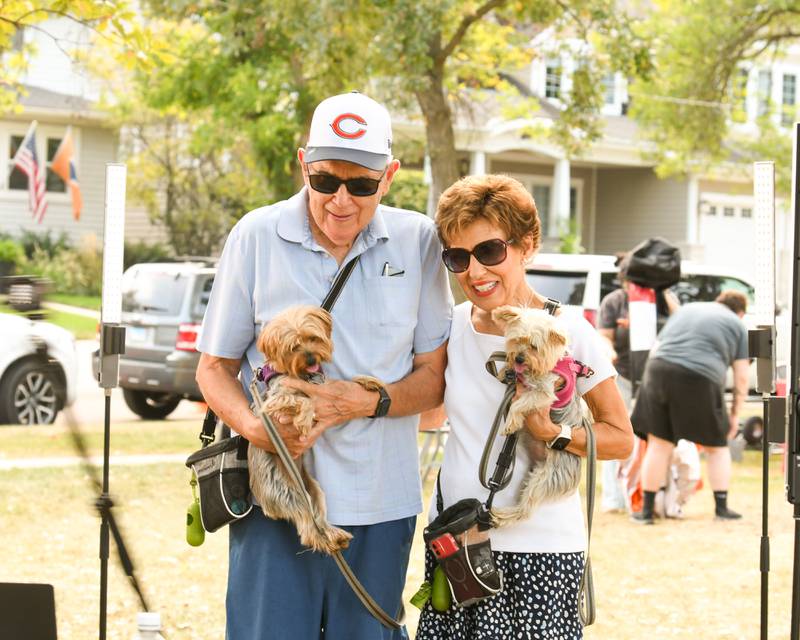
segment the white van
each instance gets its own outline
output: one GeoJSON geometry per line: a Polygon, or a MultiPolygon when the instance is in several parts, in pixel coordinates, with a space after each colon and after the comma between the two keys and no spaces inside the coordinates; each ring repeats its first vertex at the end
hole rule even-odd
{"type": "MultiPolygon", "coordinates": [[[[596,327],[597,311],[604,296],[620,287],[617,275],[616,257],[612,255],[558,254],[536,254],[526,267],[527,279],[538,293],[560,301],[570,309],[582,314],[592,325],[596,327]]],[[[682,304],[699,301],[713,301],[724,289],[735,289],[747,295],[749,308],[753,308],[755,290],[745,277],[728,269],[685,260],[681,264],[681,280],[671,288],[682,304]]],[[[783,313],[776,319],[777,333],[777,379],[786,381],[786,365],[789,356],[788,313],[783,313]]],[[[753,314],[746,314],[744,321],[748,328],[755,328],[756,324],[753,314]]],[[[751,370],[751,389],[755,384],[755,366],[751,370]]]]}

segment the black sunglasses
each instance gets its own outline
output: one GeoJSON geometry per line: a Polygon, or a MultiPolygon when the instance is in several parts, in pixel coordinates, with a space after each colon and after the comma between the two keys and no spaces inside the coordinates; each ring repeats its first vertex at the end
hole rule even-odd
{"type": "Polygon", "coordinates": [[[380,183],[386,172],[385,168],[379,179],[375,179],[364,177],[360,177],[348,179],[342,179],[334,175],[322,173],[313,174],[308,171],[308,165],[305,165],[311,188],[318,192],[329,195],[334,194],[338,191],[341,185],[344,184],[349,194],[356,197],[362,197],[374,195],[378,190],[380,183]]]}
{"type": "Polygon", "coordinates": [[[483,266],[494,266],[503,262],[507,256],[507,249],[508,245],[514,243],[511,240],[507,241],[500,239],[492,239],[477,243],[470,252],[463,248],[453,248],[445,249],[442,253],[442,259],[447,269],[454,273],[461,273],[467,270],[469,267],[471,256],[474,256],[483,266]]]}

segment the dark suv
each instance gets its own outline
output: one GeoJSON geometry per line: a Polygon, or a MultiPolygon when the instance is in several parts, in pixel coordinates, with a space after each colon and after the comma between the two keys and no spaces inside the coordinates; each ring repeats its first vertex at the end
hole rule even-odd
{"type": "Polygon", "coordinates": [[[182,399],[203,400],[195,379],[195,373],[200,354],[196,350],[196,341],[210,294],[216,269],[216,259],[192,258],[181,262],[135,264],[124,272],[122,284],[122,322],[126,327],[125,353],[120,358],[119,386],[123,389],[124,400],[132,411],[146,419],[161,419],[170,414],[182,399]]]}

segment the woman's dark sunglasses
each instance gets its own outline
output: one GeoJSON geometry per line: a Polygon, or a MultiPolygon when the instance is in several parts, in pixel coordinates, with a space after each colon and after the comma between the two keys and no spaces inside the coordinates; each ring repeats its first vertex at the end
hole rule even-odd
{"type": "Polygon", "coordinates": [[[333,175],[321,173],[317,174],[313,174],[309,172],[307,166],[307,173],[311,188],[318,192],[329,195],[335,194],[343,183],[351,196],[362,197],[374,195],[377,191],[381,181],[387,170],[384,170],[379,179],[375,179],[364,177],[360,177],[348,179],[342,179],[333,175]]]}
{"type": "Polygon", "coordinates": [[[454,273],[461,273],[467,270],[469,267],[471,256],[474,256],[483,266],[494,266],[503,262],[507,256],[507,246],[513,242],[500,239],[492,239],[476,244],[471,251],[461,248],[453,248],[445,249],[442,253],[442,259],[447,269],[454,273]]]}

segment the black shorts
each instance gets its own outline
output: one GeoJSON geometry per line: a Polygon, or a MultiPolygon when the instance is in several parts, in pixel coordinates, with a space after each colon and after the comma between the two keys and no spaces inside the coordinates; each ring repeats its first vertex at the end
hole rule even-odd
{"type": "Polygon", "coordinates": [[[643,439],[649,434],[674,443],[682,438],[698,444],[715,447],[726,446],[729,423],[721,385],[684,367],[652,357],[648,362],[631,418],[634,430],[643,439]]]}

